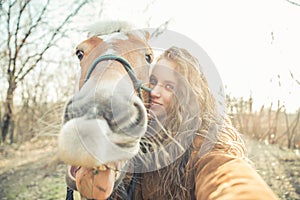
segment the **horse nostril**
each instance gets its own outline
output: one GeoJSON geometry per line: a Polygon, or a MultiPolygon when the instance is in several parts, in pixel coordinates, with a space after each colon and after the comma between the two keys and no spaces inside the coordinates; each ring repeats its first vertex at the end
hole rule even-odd
{"type": "Polygon", "coordinates": [[[133,104],[132,111],[132,115],[128,116],[128,120],[129,122],[126,126],[122,128],[122,131],[129,135],[133,137],[140,137],[145,133],[146,129],[147,122],[146,117],[146,110],[142,103],[136,102],[134,103],[133,104]]]}
{"type": "Polygon", "coordinates": [[[65,107],[63,117],[64,115],[63,122],[65,123],[70,120],[75,119],[73,118],[78,118],[84,116],[85,114],[87,118],[95,118],[95,116],[94,112],[87,112],[93,108],[90,103],[85,103],[84,105],[84,101],[77,101],[71,100],[69,101],[68,101],[65,107]]]}
{"type": "Polygon", "coordinates": [[[102,113],[103,118],[106,120],[112,130],[115,130],[117,127],[117,123],[115,119],[114,120],[114,115],[111,109],[105,109],[105,112],[102,113]]]}
{"type": "Polygon", "coordinates": [[[64,109],[63,120],[64,124],[65,123],[68,121],[72,118],[69,111],[69,107],[72,103],[72,100],[71,100],[67,102],[64,109]]]}
{"type": "Polygon", "coordinates": [[[137,108],[137,112],[138,114],[136,118],[135,125],[139,125],[140,124],[145,120],[145,116],[143,111],[141,107],[138,103],[134,103],[134,106],[136,110],[137,108]]]}

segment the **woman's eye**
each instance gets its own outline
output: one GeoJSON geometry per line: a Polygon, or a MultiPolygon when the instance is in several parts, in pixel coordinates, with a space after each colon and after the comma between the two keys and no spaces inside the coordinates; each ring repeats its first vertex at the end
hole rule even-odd
{"type": "Polygon", "coordinates": [[[166,90],[170,91],[174,91],[175,90],[175,86],[171,84],[166,84],[165,86],[166,90]]]}
{"type": "Polygon", "coordinates": [[[80,61],[82,60],[84,56],[84,52],[81,50],[77,50],[76,53],[76,55],[80,61]]]}
{"type": "Polygon", "coordinates": [[[157,85],[157,79],[153,78],[155,77],[150,77],[149,84],[153,86],[157,85]]]}
{"type": "Polygon", "coordinates": [[[146,61],[150,64],[152,61],[152,55],[150,54],[146,54],[145,57],[146,61]]]}

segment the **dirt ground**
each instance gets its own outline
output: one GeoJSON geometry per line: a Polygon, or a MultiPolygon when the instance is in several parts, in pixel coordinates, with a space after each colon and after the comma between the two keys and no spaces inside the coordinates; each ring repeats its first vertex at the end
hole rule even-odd
{"type": "Polygon", "coordinates": [[[249,154],[249,158],[253,161],[258,172],[273,190],[279,197],[280,199],[287,200],[300,200],[300,157],[299,152],[292,151],[287,149],[283,149],[276,146],[268,145],[249,139],[245,139],[247,147],[249,154]]]}
{"type": "MultiPolygon", "coordinates": [[[[0,200],[61,200],[65,199],[66,189],[64,177],[66,166],[62,163],[58,162],[56,158],[56,138],[52,138],[44,139],[35,139],[20,146],[0,146],[0,200]]],[[[249,156],[254,163],[259,173],[281,199],[286,200],[300,200],[300,156],[294,152],[248,139],[246,139],[246,143],[249,152],[249,156]]],[[[79,199],[78,194],[75,194],[75,199],[79,199]]]]}

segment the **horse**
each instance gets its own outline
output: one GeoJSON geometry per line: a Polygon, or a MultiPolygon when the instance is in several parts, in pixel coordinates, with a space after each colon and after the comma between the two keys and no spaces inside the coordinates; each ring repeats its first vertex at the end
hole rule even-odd
{"type": "MultiPolygon", "coordinates": [[[[63,117],[63,123],[58,140],[59,158],[69,165],[67,176],[67,182],[69,187],[76,190],[75,172],[79,166],[107,172],[114,175],[114,180],[120,179],[120,172],[127,161],[138,153],[140,140],[146,131],[147,123],[147,112],[143,100],[147,102],[148,96],[148,92],[141,92],[142,89],[148,90],[143,85],[148,82],[148,73],[150,64],[153,59],[153,51],[147,43],[150,36],[149,32],[142,30],[122,31],[122,26],[128,28],[128,24],[123,24],[117,23],[117,27],[113,27],[111,32],[106,30],[104,31],[106,35],[100,35],[104,32],[89,33],[90,37],[79,44],[76,48],[76,54],[80,62],[80,77],[77,83],[77,88],[75,94],[66,104],[63,117]]],[[[104,198],[109,197],[113,187],[109,190],[104,192],[104,198]]],[[[113,22],[109,22],[109,26],[112,27],[113,22]]],[[[103,24],[97,26],[107,27],[103,24]]]]}

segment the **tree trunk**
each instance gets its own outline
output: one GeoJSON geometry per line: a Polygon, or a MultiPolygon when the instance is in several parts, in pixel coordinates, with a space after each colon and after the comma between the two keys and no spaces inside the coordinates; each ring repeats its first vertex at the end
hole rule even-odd
{"type": "MultiPolygon", "coordinates": [[[[4,143],[9,132],[9,130],[12,135],[14,130],[13,122],[14,124],[14,101],[13,103],[14,92],[16,88],[16,83],[13,81],[9,81],[9,87],[7,91],[7,94],[5,108],[3,120],[3,125],[1,130],[2,142],[4,143]]],[[[10,141],[11,143],[14,141],[10,141]]],[[[13,139],[12,137],[11,139],[13,139]]]]}

